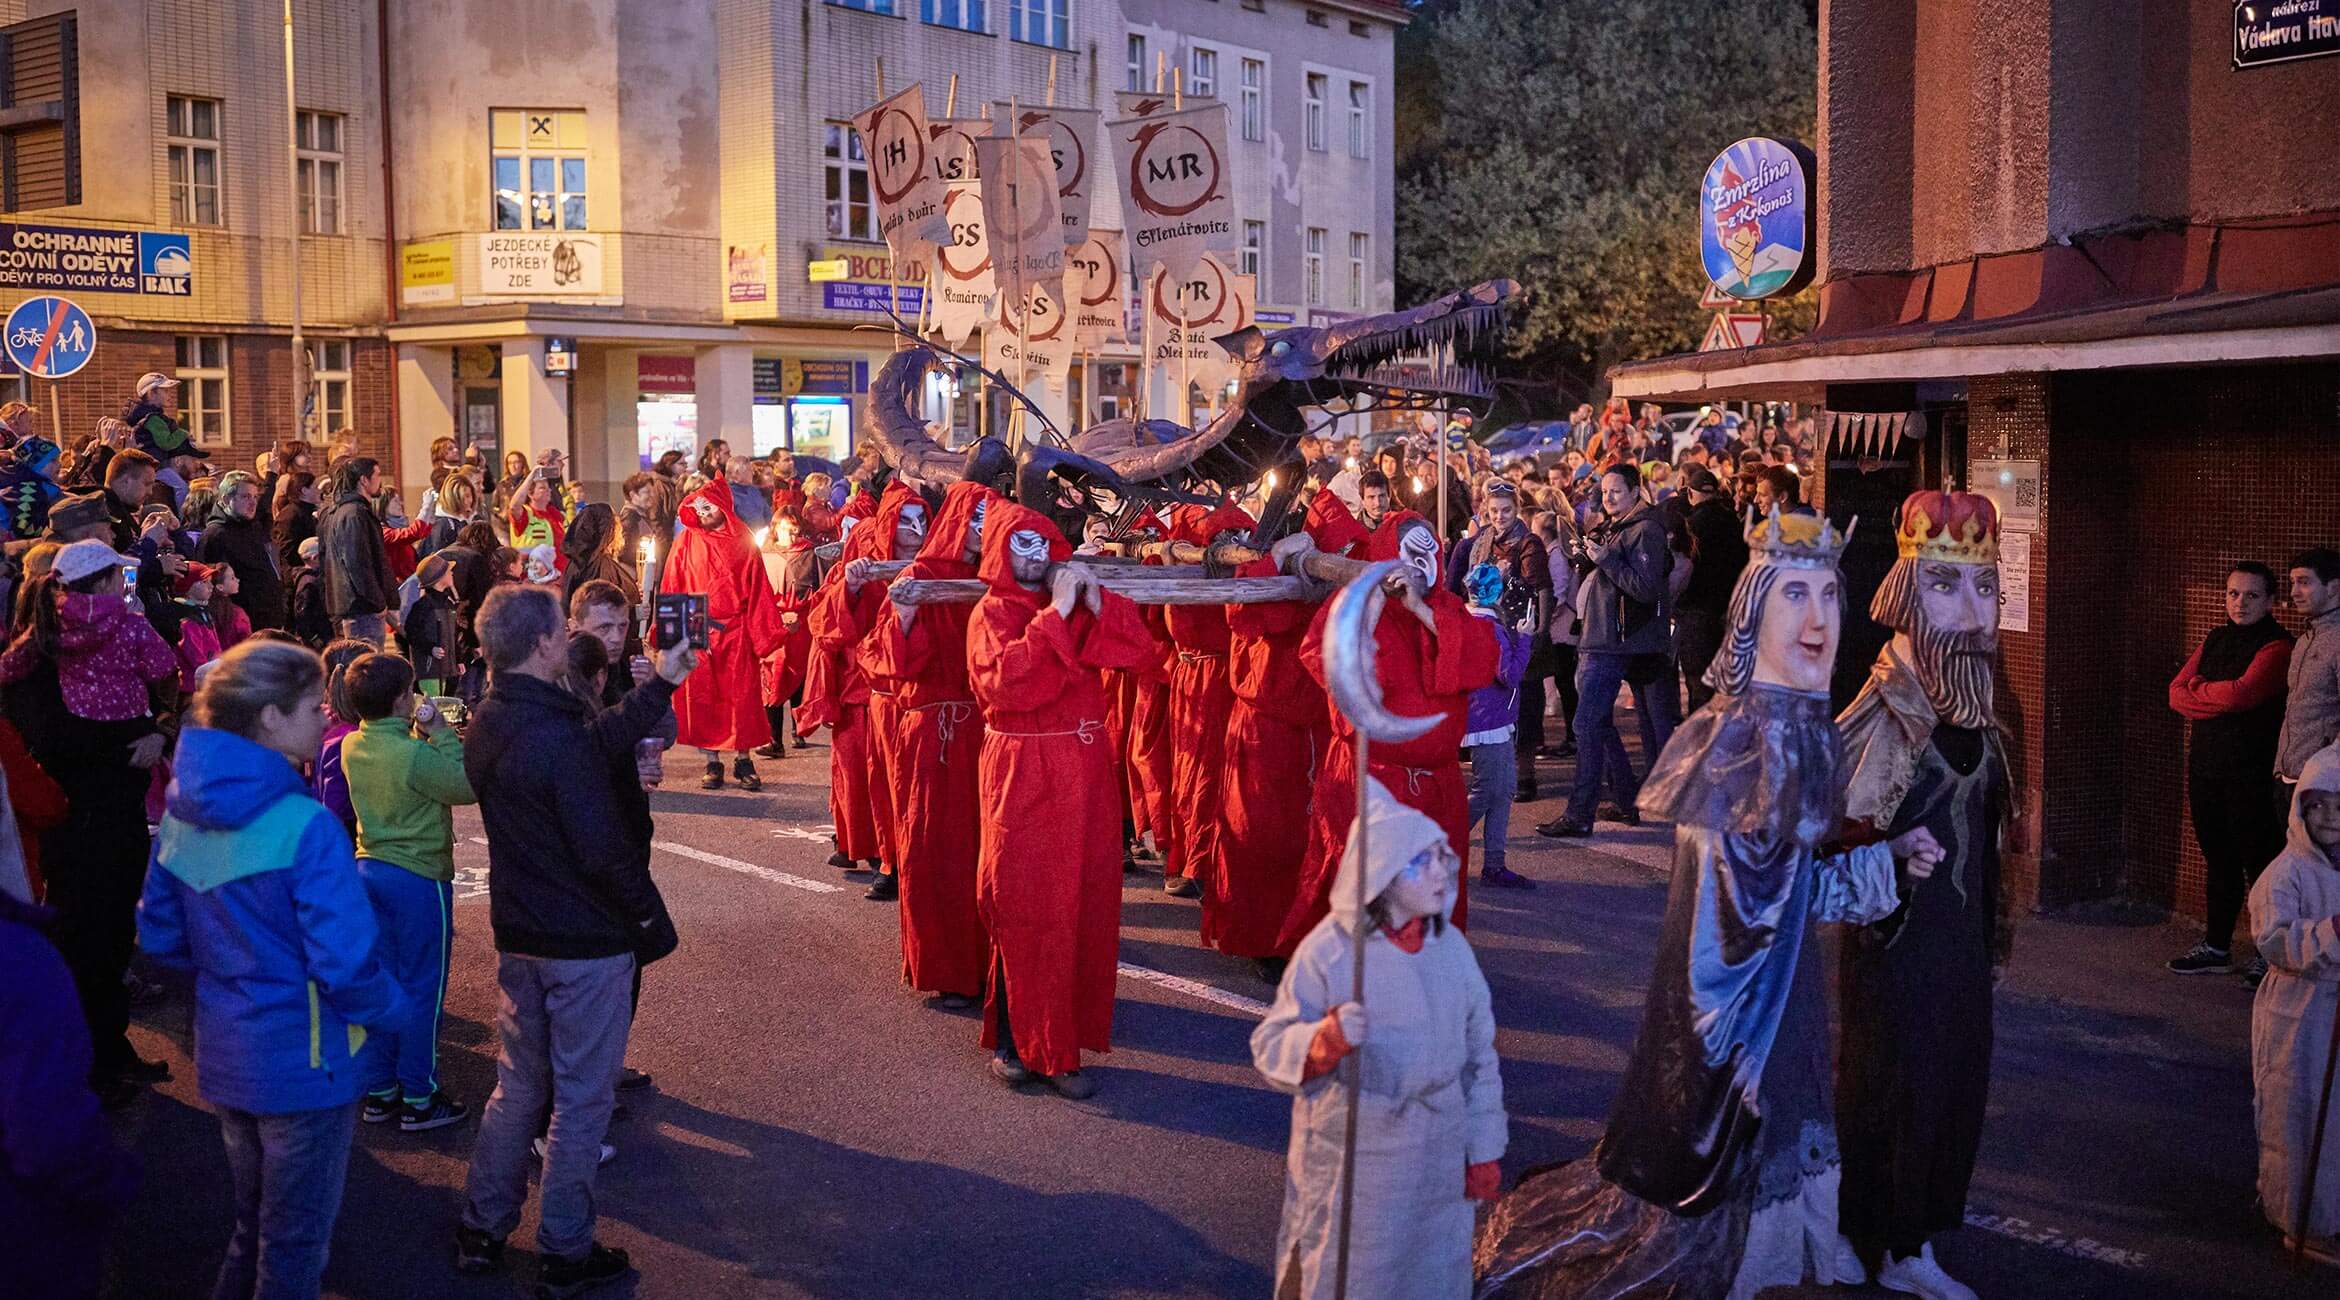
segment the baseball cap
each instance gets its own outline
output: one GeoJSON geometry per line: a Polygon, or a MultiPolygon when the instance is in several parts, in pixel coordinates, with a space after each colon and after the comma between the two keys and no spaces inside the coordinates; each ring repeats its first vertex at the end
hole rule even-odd
{"type": "Polygon", "coordinates": [[[108,543],[92,539],[84,539],[65,546],[57,554],[50,569],[59,581],[65,583],[77,582],[107,568],[121,566],[122,558],[108,543]]]}
{"type": "Polygon", "coordinates": [[[1692,490],[1708,493],[1720,492],[1720,484],[1715,475],[1706,467],[1694,464],[1683,470],[1681,478],[1685,486],[1692,490]]]}
{"type": "Polygon", "coordinates": [[[153,389],[160,387],[175,388],[179,386],[179,381],[168,375],[158,372],[148,372],[140,377],[135,388],[136,395],[143,397],[153,389]]]}

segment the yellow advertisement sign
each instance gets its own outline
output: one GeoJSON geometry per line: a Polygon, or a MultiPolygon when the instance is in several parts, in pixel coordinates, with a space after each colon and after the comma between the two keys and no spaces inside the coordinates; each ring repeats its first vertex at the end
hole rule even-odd
{"type": "MultiPolygon", "coordinates": [[[[837,244],[821,247],[819,258],[812,263],[843,261],[846,271],[835,279],[883,285],[888,282],[893,263],[888,251],[884,245],[837,244]]],[[[903,264],[898,284],[923,285],[927,278],[927,258],[903,264]]],[[[824,277],[813,276],[816,281],[824,277]]]]}
{"type": "Polygon", "coordinates": [[[401,249],[401,303],[411,305],[453,302],[455,298],[454,240],[438,239],[405,244],[401,249]]]}

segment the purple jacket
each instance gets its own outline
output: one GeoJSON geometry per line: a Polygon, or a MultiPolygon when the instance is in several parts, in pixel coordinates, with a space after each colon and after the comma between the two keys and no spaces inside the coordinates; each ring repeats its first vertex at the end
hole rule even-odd
{"type": "Polygon", "coordinates": [[[1533,638],[1501,623],[1491,612],[1483,612],[1473,607],[1472,613],[1487,620],[1495,631],[1500,649],[1497,677],[1492,684],[1473,690],[1468,703],[1466,737],[1517,725],[1519,690],[1533,646],[1533,638]]]}

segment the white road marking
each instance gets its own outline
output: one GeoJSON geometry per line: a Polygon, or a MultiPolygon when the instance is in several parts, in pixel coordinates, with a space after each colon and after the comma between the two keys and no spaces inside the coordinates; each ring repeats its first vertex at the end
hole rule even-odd
{"type": "Polygon", "coordinates": [[[1123,962],[1118,964],[1118,971],[1121,976],[1149,983],[1201,1000],[1242,1012],[1253,1017],[1263,1017],[1269,1009],[1268,1004],[1197,981],[1123,962]]]}
{"type": "Polygon", "coordinates": [[[2070,1257],[2102,1263],[2132,1270],[2143,1270],[2148,1260],[2146,1254],[2140,1251],[2110,1246],[2085,1237],[2075,1238],[2061,1229],[2036,1226],[2021,1218],[1984,1213],[1970,1207],[1964,1217],[1964,1223],[2020,1241],[2044,1247],[2070,1257]]]}
{"type": "Polygon", "coordinates": [[[710,853],[680,843],[656,841],[652,847],[664,852],[813,893],[843,893],[842,887],[828,882],[819,881],[732,858],[710,853]]]}

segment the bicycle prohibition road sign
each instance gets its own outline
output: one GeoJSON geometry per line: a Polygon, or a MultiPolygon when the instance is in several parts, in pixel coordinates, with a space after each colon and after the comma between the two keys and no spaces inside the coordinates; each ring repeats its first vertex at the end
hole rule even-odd
{"type": "Polygon", "coordinates": [[[98,334],[88,314],[72,301],[52,295],[27,299],[10,311],[5,326],[6,354],[26,375],[51,381],[60,380],[74,374],[93,360],[98,334]]]}

